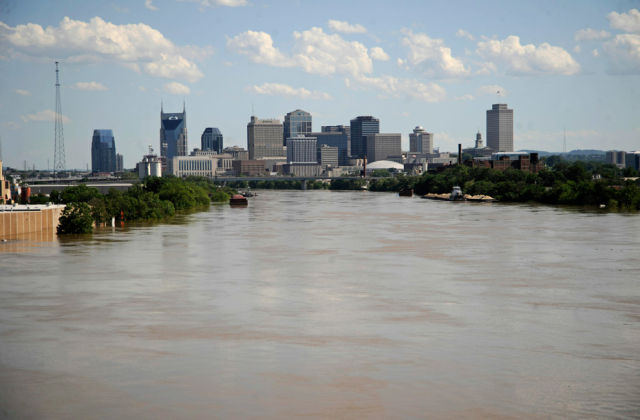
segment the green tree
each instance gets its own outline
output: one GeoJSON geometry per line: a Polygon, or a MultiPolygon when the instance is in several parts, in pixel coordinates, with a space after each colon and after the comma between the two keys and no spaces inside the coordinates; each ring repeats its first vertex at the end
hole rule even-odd
{"type": "Polygon", "coordinates": [[[66,187],[62,192],[59,197],[60,203],[78,203],[80,202],[87,203],[93,198],[99,197],[100,195],[99,191],[96,188],[88,187],[84,184],[79,184],[81,185],[66,187]]]}
{"type": "Polygon", "coordinates": [[[57,228],[57,234],[79,234],[92,233],[93,229],[93,219],[91,213],[91,209],[88,204],[83,202],[77,203],[70,203],[68,202],[59,219],[59,224],[57,228]]]}

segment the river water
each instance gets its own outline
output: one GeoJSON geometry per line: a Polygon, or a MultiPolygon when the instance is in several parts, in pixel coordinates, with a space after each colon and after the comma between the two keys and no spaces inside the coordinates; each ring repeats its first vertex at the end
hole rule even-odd
{"type": "Polygon", "coordinates": [[[165,224],[106,229],[82,239],[25,240],[0,244],[0,418],[108,419],[115,418],[469,418],[631,418],[640,414],[640,216],[541,206],[436,202],[386,193],[313,191],[261,191],[245,209],[218,205],[205,212],[181,216],[165,224]]]}

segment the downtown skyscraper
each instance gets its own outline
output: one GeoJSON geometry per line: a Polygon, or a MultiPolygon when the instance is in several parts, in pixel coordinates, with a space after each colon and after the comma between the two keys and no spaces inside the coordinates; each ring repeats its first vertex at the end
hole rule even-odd
{"type": "Polygon", "coordinates": [[[285,150],[283,144],[283,125],[278,119],[259,119],[255,116],[251,116],[251,120],[247,125],[247,145],[250,160],[274,157],[286,157],[285,150]]]}
{"type": "Polygon", "coordinates": [[[379,119],[369,116],[359,116],[350,121],[351,148],[350,153],[353,158],[364,158],[367,152],[366,136],[370,134],[379,134],[379,119]]]}
{"type": "Polygon", "coordinates": [[[95,129],[93,133],[91,150],[92,164],[92,172],[96,173],[101,172],[116,172],[116,152],[115,141],[112,130],[108,129],[95,129]]]}
{"type": "Polygon", "coordinates": [[[286,114],[284,118],[283,129],[283,144],[285,146],[288,138],[299,137],[312,132],[312,117],[310,113],[299,109],[293,111],[286,114]]]}
{"type": "Polygon", "coordinates": [[[184,104],[182,113],[164,113],[162,106],[161,107],[160,149],[163,162],[163,173],[171,172],[171,163],[174,156],[187,156],[188,144],[186,122],[186,110],[184,104]]]}
{"type": "Polygon", "coordinates": [[[507,104],[493,104],[492,109],[486,111],[486,126],[487,146],[495,152],[511,152],[514,150],[513,135],[513,109],[508,109],[507,104]]]}

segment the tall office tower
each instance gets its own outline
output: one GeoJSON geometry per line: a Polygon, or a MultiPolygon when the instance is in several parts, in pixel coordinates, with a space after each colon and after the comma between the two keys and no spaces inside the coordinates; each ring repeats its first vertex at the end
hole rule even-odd
{"type": "Polygon", "coordinates": [[[123,167],[123,155],[118,153],[116,155],[116,172],[123,172],[124,168],[123,167]]]}
{"type": "Polygon", "coordinates": [[[283,145],[286,145],[287,139],[295,137],[303,136],[307,133],[312,132],[312,118],[311,114],[303,110],[297,109],[285,115],[283,127],[283,145]]]}
{"type": "Polygon", "coordinates": [[[214,151],[221,155],[223,148],[223,136],[219,129],[214,127],[210,127],[205,129],[201,137],[201,151],[214,151]]]}
{"type": "Polygon", "coordinates": [[[353,158],[363,158],[366,154],[367,150],[366,139],[366,135],[379,133],[379,120],[371,116],[359,116],[350,121],[351,147],[350,153],[353,158]]]}
{"type": "Polygon", "coordinates": [[[186,120],[186,111],[184,105],[182,113],[164,113],[161,106],[161,117],[160,140],[161,157],[163,158],[163,173],[171,173],[172,169],[170,166],[174,156],[186,156],[188,147],[186,120]]]}
{"type": "Polygon", "coordinates": [[[487,146],[497,152],[511,152],[514,150],[513,139],[513,110],[507,108],[507,104],[493,104],[492,109],[486,111],[486,124],[487,146]]]}
{"type": "Polygon", "coordinates": [[[410,140],[410,152],[418,153],[423,154],[433,154],[433,133],[427,132],[424,128],[420,126],[416,126],[413,131],[414,132],[409,134],[410,140]]]}
{"type": "Polygon", "coordinates": [[[108,129],[95,129],[93,133],[91,150],[92,160],[92,172],[116,172],[116,151],[115,142],[112,130],[108,129]]]}
{"type": "Polygon", "coordinates": [[[317,143],[315,137],[304,137],[300,136],[287,139],[287,163],[317,163],[317,143]]]}
{"type": "Polygon", "coordinates": [[[286,156],[282,142],[283,136],[283,125],[278,119],[259,119],[255,116],[251,116],[251,120],[247,125],[247,142],[249,154],[249,160],[261,159],[269,157],[282,157],[286,156]]]}
{"type": "Polygon", "coordinates": [[[329,166],[334,168],[339,166],[339,151],[337,147],[330,146],[326,145],[318,145],[317,150],[317,160],[319,164],[323,167],[329,166]]]}
{"type": "Polygon", "coordinates": [[[484,147],[481,133],[478,131],[476,135],[475,148],[478,149],[482,148],[484,147]]]}
{"type": "Polygon", "coordinates": [[[372,162],[380,160],[385,160],[392,157],[401,159],[401,134],[397,133],[377,133],[366,135],[366,154],[368,162],[372,162]]]}
{"type": "Polygon", "coordinates": [[[340,166],[347,166],[348,164],[350,144],[349,141],[349,134],[350,128],[343,126],[323,126],[321,132],[312,132],[305,135],[308,137],[315,137],[317,140],[317,147],[326,146],[336,147],[338,151],[338,160],[340,166]]]}

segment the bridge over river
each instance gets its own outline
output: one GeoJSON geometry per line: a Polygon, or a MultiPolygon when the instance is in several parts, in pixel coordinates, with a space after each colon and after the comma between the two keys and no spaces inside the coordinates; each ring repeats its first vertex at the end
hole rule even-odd
{"type": "MultiPolygon", "coordinates": [[[[66,182],[57,180],[48,182],[38,181],[27,181],[27,185],[31,188],[31,194],[49,194],[54,190],[61,191],[68,187],[83,184],[98,189],[102,194],[106,193],[112,188],[117,190],[124,191],[128,190],[136,181],[121,180],[111,181],[106,180],[88,181],[75,180],[66,182]]],[[[267,176],[244,176],[242,177],[220,177],[210,178],[215,182],[224,185],[228,183],[242,181],[298,181],[302,182],[302,189],[306,189],[306,185],[307,181],[329,181],[339,179],[345,180],[352,179],[363,179],[355,176],[347,177],[289,177],[267,176]]],[[[367,177],[367,179],[376,179],[376,177],[367,177]]]]}

